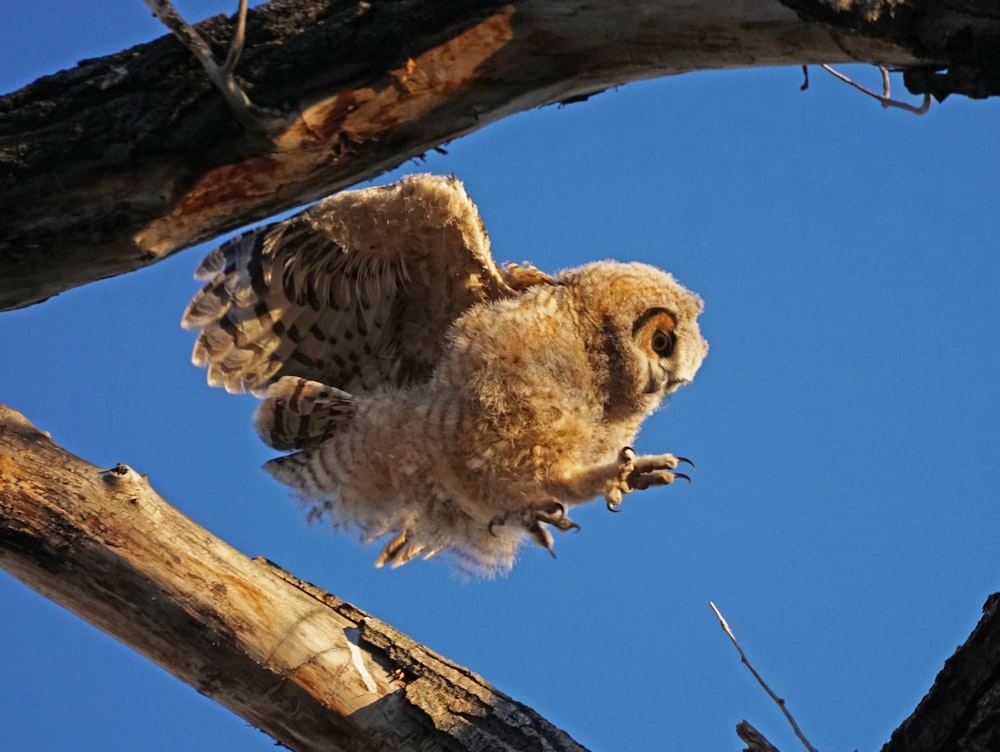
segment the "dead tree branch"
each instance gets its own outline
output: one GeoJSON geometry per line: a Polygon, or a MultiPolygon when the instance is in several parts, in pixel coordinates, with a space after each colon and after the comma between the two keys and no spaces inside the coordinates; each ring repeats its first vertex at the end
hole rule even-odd
{"type": "MultiPolygon", "coordinates": [[[[710,606],[718,620],[722,629],[727,635],[739,654],[742,662],[748,669],[760,685],[779,708],[791,726],[795,734],[809,752],[819,752],[805,736],[789,710],[786,701],[775,693],[750,662],[727,621],[714,603],[710,602],[710,606]]],[[[749,735],[755,742],[768,741],[745,721],[738,726],[737,730],[743,740],[748,741],[744,736],[748,729],[753,732],[749,735]]]]}
{"type": "MultiPolygon", "coordinates": [[[[934,82],[935,94],[947,93],[935,74],[957,51],[928,43],[925,26],[949,8],[961,6],[966,25],[977,30],[978,54],[986,66],[999,49],[989,3],[960,0],[929,4],[912,0],[891,3],[892,24],[871,10],[871,21],[829,12],[819,3],[755,0],[738,4],[708,0],[700,3],[522,0],[447,0],[443,2],[339,0],[276,0],[248,14],[245,50],[236,69],[239,86],[256,106],[288,119],[275,135],[241,126],[192,53],[171,35],[39,80],[0,100],[0,310],[29,305],[77,285],[143,267],[191,245],[377,175],[428,150],[516,112],[556,102],[574,102],[622,83],[697,70],[757,66],[868,62],[905,70],[934,82]]],[[[225,59],[234,30],[230,19],[219,17],[195,26],[216,59],[225,59]]],[[[872,7],[872,3],[837,2],[837,8],[872,7]]]]}
{"type": "Polygon", "coordinates": [[[123,465],[104,471],[68,453],[15,412],[0,405],[0,566],[28,585],[134,649],[294,750],[338,752],[417,750],[560,750],[580,752],[584,749],[537,714],[494,689],[479,676],[444,659],[371,616],[262,560],[250,560],[163,502],[140,474],[123,465]]]}
{"type": "Polygon", "coordinates": [[[1000,749],[1000,593],[994,593],[985,602],[981,619],[970,636],[945,663],[931,688],[908,719],[899,726],[881,752],[989,752],[1000,749]]]}

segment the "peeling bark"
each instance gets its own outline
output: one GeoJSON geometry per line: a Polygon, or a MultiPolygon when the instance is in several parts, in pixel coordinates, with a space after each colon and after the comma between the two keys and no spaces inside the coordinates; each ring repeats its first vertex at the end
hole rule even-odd
{"type": "Polygon", "coordinates": [[[338,752],[421,750],[545,750],[581,752],[585,749],[530,709],[501,694],[479,676],[452,663],[362,611],[260,559],[253,561],[201,528],[162,500],[140,474],[123,465],[104,471],[68,453],[14,411],[0,405],[0,566],[29,586],[134,649],[294,750],[338,752]]]}
{"type": "MultiPolygon", "coordinates": [[[[972,0],[886,2],[887,11],[868,21],[854,10],[872,3],[752,0],[738,4],[717,0],[696,3],[553,0],[443,0],[434,4],[412,0],[275,0],[249,14],[246,52],[237,72],[255,104],[287,113],[289,126],[272,140],[246,131],[237,123],[191,54],[171,35],[45,78],[0,99],[0,310],[28,305],[80,284],[143,267],[191,245],[377,175],[425,151],[513,113],[555,102],[573,102],[626,82],[704,69],[865,61],[903,68],[933,83],[939,97],[945,87],[934,72],[962,55],[989,63],[1000,48],[992,31],[995,12],[972,0]],[[978,35],[975,50],[931,43],[938,21],[950,30],[958,18],[978,35]]],[[[218,17],[196,27],[222,59],[232,31],[229,19],[218,17]]]]}

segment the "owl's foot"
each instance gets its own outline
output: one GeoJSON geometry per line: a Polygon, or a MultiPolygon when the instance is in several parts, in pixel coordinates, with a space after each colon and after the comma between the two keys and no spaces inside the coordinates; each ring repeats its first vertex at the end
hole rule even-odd
{"type": "MultiPolygon", "coordinates": [[[[551,534],[544,525],[550,525],[563,532],[579,529],[581,527],[567,516],[565,505],[557,501],[551,501],[524,507],[519,511],[520,523],[538,545],[544,548],[555,558],[553,547],[554,540],[551,534]]],[[[494,535],[494,527],[506,524],[509,513],[503,513],[494,517],[488,525],[489,532],[494,535]]]]}
{"type": "MultiPolygon", "coordinates": [[[[399,567],[425,552],[426,547],[409,540],[408,531],[404,529],[391,539],[386,545],[376,559],[374,567],[379,568],[388,563],[393,570],[399,567]]],[[[432,551],[423,557],[429,558],[438,552],[432,551]]]]}
{"type": "Polygon", "coordinates": [[[619,457],[619,472],[617,478],[612,481],[605,496],[607,507],[610,511],[617,512],[624,495],[633,491],[671,484],[676,478],[682,478],[690,482],[691,478],[685,473],[673,472],[682,461],[694,468],[694,463],[688,459],[670,454],[637,456],[632,447],[626,447],[621,450],[619,457]]]}

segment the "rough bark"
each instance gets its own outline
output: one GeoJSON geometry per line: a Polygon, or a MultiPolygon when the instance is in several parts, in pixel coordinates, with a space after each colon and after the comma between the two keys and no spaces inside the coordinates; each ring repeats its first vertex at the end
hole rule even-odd
{"type": "MultiPolygon", "coordinates": [[[[274,139],[251,133],[238,124],[191,55],[172,35],[44,78],[0,101],[0,310],[25,306],[86,282],[140,268],[185,247],[374,176],[432,148],[515,112],[555,102],[573,102],[628,81],[714,68],[866,61],[907,69],[911,89],[943,95],[955,91],[983,97],[1000,91],[995,77],[1000,46],[995,6],[985,0],[784,1],[702,2],[539,0],[445,0],[429,3],[412,0],[276,0],[250,13],[246,52],[237,73],[255,103],[284,113],[287,125],[274,139]]],[[[197,27],[222,59],[232,30],[227,18],[218,17],[197,27]]]]}
{"type": "Polygon", "coordinates": [[[265,560],[251,560],[201,528],[164,502],[141,475],[123,465],[104,471],[68,453],[14,411],[0,405],[0,566],[32,588],[128,645],[292,749],[328,752],[422,750],[561,750],[579,752],[585,749],[532,711],[494,689],[479,676],[452,663],[353,606],[295,578],[265,560]]]}
{"type": "Polygon", "coordinates": [[[1000,593],[995,593],[986,601],[980,622],[966,641],[945,664],[927,695],[923,698],[913,713],[894,733],[881,752],[995,752],[1000,749],[1000,593]]]}

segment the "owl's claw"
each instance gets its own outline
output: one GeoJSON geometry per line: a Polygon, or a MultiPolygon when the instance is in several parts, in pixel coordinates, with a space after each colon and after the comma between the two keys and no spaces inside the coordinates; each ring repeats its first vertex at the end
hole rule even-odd
{"type": "Polygon", "coordinates": [[[618,512],[624,495],[636,490],[643,490],[656,486],[670,485],[677,477],[691,482],[690,476],[685,473],[672,472],[682,462],[694,467],[694,463],[689,459],[668,454],[637,456],[632,447],[624,447],[619,454],[619,471],[617,476],[611,483],[605,497],[607,507],[609,511],[618,512]]]}
{"type": "Polygon", "coordinates": [[[525,522],[526,526],[530,526],[534,521],[551,525],[563,532],[570,530],[576,530],[581,527],[567,516],[565,505],[557,501],[547,503],[522,510],[522,518],[525,522]]]}
{"type": "Polygon", "coordinates": [[[548,529],[542,526],[539,522],[535,521],[534,523],[526,528],[529,533],[538,545],[546,549],[553,558],[557,558],[553,548],[554,539],[548,529]]]}
{"type": "MultiPolygon", "coordinates": [[[[390,540],[376,559],[375,568],[381,568],[387,563],[394,569],[400,567],[425,551],[425,546],[410,541],[408,537],[408,531],[404,529],[390,540]]],[[[439,552],[433,550],[424,557],[429,558],[439,552]]]]}
{"type": "MultiPolygon", "coordinates": [[[[555,558],[553,547],[554,539],[546,526],[551,526],[562,532],[577,530],[581,527],[567,516],[565,505],[557,501],[551,501],[525,507],[520,510],[520,522],[525,530],[539,546],[543,547],[555,558]]],[[[495,528],[507,522],[507,513],[503,513],[494,517],[487,526],[491,535],[496,535],[495,528]]]]}

